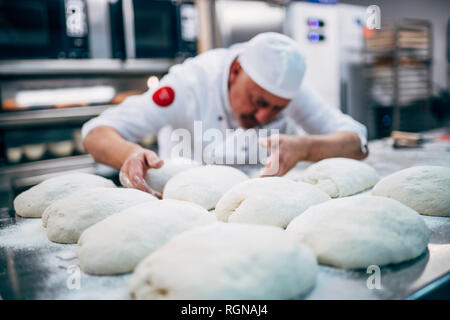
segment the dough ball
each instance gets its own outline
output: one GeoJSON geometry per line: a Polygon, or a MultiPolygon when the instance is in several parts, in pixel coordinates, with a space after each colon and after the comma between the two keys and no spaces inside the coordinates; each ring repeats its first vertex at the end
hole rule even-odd
{"type": "Polygon", "coordinates": [[[65,174],[48,179],[37,185],[30,188],[17,196],[14,200],[14,208],[17,214],[23,217],[41,217],[45,209],[54,201],[70,195],[78,191],[96,187],[101,187],[116,188],[115,184],[110,180],[109,180],[100,176],[78,172],[77,173],[65,174]]]}
{"type": "Polygon", "coordinates": [[[380,180],[375,186],[372,191],[373,195],[388,197],[396,200],[413,209],[421,214],[433,216],[450,216],[450,168],[439,166],[416,166],[396,172],[380,180]]]}
{"type": "Polygon", "coordinates": [[[73,131],[73,141],[75,150],[79,153],[84,153],[86,152],[84,147],[83,142],[81,131],[81,129],[77,129],[73,131]]]}
{"type": "Polygon", "coordinates": [[[235,185],[248,179],[248,176],[239,170],[231,167],[218,165],[209,165],[186,170],[176,175],[168,181],[164,189],[163,199],[174,199],[187,201],[196,203],[208,210],[214,209],[217,203],[224,193],[235,185]]]}
{"type": "Polygon", "coordinates": [[[370,188],[378,182],[379,176],[374,168],[360,161],[346,158],[329,158],[320,161],[309,166],[305,171],[299,181],[301,181],[315,185],[333,198],[349,196],[360,192],[370,188]]]}
{"type": "Polygon", "coordinates": [[[174,158],[170,159],[164,160],[164,164],[161,168],[157,169],[152,169],[148,170],[146,177],[146,181],[152,189],[160,193],[163,193],[163,189],[166,184],[172,177],[181,172],[192,168],[200,166],[201,164],[195,161],[185,158],[174,158]]]}
{"type": "Polygon", "coordinates": [[[156,143],[158,139],[158,136],[156,135],[147,135],[138,143],[145,148],[151,149],[152,145],[156,143]]]}
{"type": "Polygon", "coordinates": [[[34,144],[32,145],[27,145],[23,146],[23,151],[25,155],[29,160],[34,160],[32,161],[38,160],[42,158],[46,150],[46,145],[44,144],[34,144]]]}
{"type": "Polygon", "coordinates": [[[17,163],[21,161],[22,157],[22,148],[18,147],[10,147],[12,148],[7,148],[7,158],[10,163],[17,163]]]}
{"type": "Polygon", "coordinates": [[[134,189],[118,188],[92,188],[94,189],[83,190],[62,199],[53,202],[44,212],[42,216],[43,225],[47,230],[47,236],[49,240],[59,243],[76,243],[84,230],[109,216],[141,203],[158,200],[148,193],[134,189]]]}
{"type": "Polygon", "coordinates": [[[50,153],[55,156],[59,157],[63,157],[70,156],[72,153],[74,149],[74,145],[73,141],[69,140],[65,141],[62,141],[50,143],[48,146],[50,153]]]}
{"type": "Polygon", "coordinates": [[[130,291],[132,296],[138,299],[276,299],[291,299],[305,293],[314,285],[318,270],[316,259],[312,251],[280,228],[269,226],[261,226],[238,224],[215,223],[211,225],[190,230],[174,237],[166,244],[143,260],[136,268],[130,282],[130,291]]]}
{"type": "Polygon", "coordinates": [[[313,205],[329,200],[331,199],[326,193],[315,187],[305,183],[299,182],[295,182],[285,178],[275,177],[268,177],[264,178],[258,178],[245,181],[235,186],[231,189],[221,198],[217,204],[215,212],[217,219],[227,222],[232,222],[256,224],[264,224],[277,226],[285,228],[291,220],[313,205]]]}
{"type": "Polygon", "coordinates": [[[403,262],[417,257],[426,249],[430,236],[430,232],[423,219],[418,213],[395,200],[382,197],[368,196],[361,196],[330,200],[321,204],[311,207],[302,214],[294,219],[288,226],[286,231],[295,235],[314,250],[320,263],[346,269],[361,268],[365,269],[372,264],[380,266],[403,262]]]}
{"type": "Polygon", "coordinates": [[[114,274],[131,272],[139,262],[149,254],[164,244],[175,235],[197,226],[217,222],[214,216],[206,210],[198,205],[187,201],[167,200],[146,202],[115,214],[101,221],[85,230],[78,241],[77,254],[80,261],[80,267],[84,272],[92,274],[114,274]]]}

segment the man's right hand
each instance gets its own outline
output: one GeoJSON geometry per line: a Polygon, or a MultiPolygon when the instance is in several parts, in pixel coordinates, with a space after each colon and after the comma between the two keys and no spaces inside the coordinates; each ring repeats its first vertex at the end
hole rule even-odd
{"type": "Polygon", "coordinates": [[[135,188],[149,193],[154,195],[159,198],[161,198],[161,194],[154,192],[149,186],[145,180],[146,173],[150,169],[156,169],[160,168],[163,164],[163,160],[159,159],[156,153],[150,150],[142,148],[140,148],[127,157],[121,168],[119,178],[121,183],[124,187],[131,188],[135,188]]]}

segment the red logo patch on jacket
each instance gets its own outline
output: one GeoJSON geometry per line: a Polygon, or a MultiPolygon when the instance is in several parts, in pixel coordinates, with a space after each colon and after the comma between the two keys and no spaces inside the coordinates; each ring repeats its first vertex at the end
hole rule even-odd
{"type": "Polygon", "coordinates": [[[156,92],[155,91],[152,97],[153,100],[158,106],[163,107],[167,107],[171,105],[174,100],[175,96],[175,92],[174,91],[171,87],[167,86],[159,88],[156,92]]]}

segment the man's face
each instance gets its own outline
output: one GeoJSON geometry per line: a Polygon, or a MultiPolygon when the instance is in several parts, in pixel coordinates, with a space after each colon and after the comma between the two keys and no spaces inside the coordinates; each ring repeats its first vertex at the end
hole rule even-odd
{"type": "Polygon", "coordinates": [[[240,124],[243,128],[247,129],[273,121],[278,115],[288,104],[291,100],[282,98],[274,95],[265,90],[255,83],[244,71],[236,58],[230,69],[229,81],[228,85],[229,91],[229,99],[231,107],[240,124]]]}

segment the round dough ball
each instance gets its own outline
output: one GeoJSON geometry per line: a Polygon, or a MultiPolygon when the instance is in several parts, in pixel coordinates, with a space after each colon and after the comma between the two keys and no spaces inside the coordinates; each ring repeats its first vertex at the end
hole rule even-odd
{"type": "Polygon", "coordinates": [[[18,147],[10,147],[12,148],[7,148],[7,158],[10,163],[17,163],[21,161],[22,157],[22,148],[18,147]]]}
{"type": "Polygon", "coordinates": [[[174,158],[165,160],[162,167],[158,169],[151,169],[147,171],[146,181],[151,188],[152,189],[160,193],[163,193],[163,189],[166,184],[172,177],[181,172],[186,170],[200,166],[201,164],[195,161],[185,158],[174,158]]]}
{"type": "Polygon", "coordinates": [[[346,158],[329,158],[320,161],[309,166],[301,176],[300,181],[315,185],[333,198],[349,196],[360,192],[370,188],[378,182],[379,176],[374,168],[360,161],[346,158]]]}
{"type": "Polygon", "coordinates": [[[55,156],[62,157],[70,156],[72,153],[74,149],[74,145],[73,141],[69,140],[65,141],[62,141],[50,143],[48,146],[50,153],[55,156]]]}
{"type": "Polygon", "coordinates": [[[42,216],[43,225],[47,230],[47,236],[49,240],[59,243],[76,243],[84,230],[111,215],[141,203],[158,200],[148,193],[134,189],[118,188],[93,188],[86,190],[82,190],[52,203],[44,212],[42,216]]]}
{"type": "Polygon", "coordinates": [[[187,201],[196,203],[208,210],[214,209],[217,203],[224,193],[235,185],[248,179],[248,176],[239,170],[231,167],[218,165],[209,165],[186,170],[176,175],[168,181],[164,189],[163,199],[174,199],[187,201]]]}
{"type": "Polygon", "coordinates": [[[46,145],[44,144],[34,144],[32,145],[27,145],[23,146],[23,151],[25,155],[29,160],[34,160],[32,161],[38,160],[42,158],[46,150],[46,145]]]}
{"type": "Polygon", "coordinates": [[[189,229],[199,226],[217,222],[214,216],[203,208],[193,203],[175,200],[163,200],[143,203],[115,214],[86,229],[82,234],[78,242],[77,253],[81,268],[84,272],[92,274],[115,274],[131,272],[139,262],[149,254],[164,244],[174,236],[189,229]]]}
{"type": "Polygon", "coordinates": [[[156,143],[158,139],[158,136],[156,135],[147,135],[138,143],[145,148],[151,149],[152,145],[156,143]]]}
{"type": "Polygon", "coordinates": [[[286,231],[295,235],[304,243],[313,249],[320,263],[346,269],[361,268],[366,268],[371,265],[376,265],[380,266],[403,262],[417,257],[426,249],[430,236],[430,232],[423,219],[418,213],[397,201],[382,197],[366,196],[336,199],[311,207],[302,214],[294,219],[288,226],[286,231]]]}
{"type": "Polygon", "coordinates": [[[375,186],[372,191],[373,195],[388,197],[396,200],[413,209],[421,214],[433,216],[450,216],[450,168],[439,166],[416,166],[396,172],[380,180],[375,186]]]}
{"type": "Polygon", "coordinates": [[[75,150],[79,153],[84,153],[86,152],[84,147],[83,142],[81,131],[80,129],[75,129],[77,130],[74,130],[72,135],[73,137],[73,142],[75,150]]]}
{"type": "Polygon", "coordinates": [[[99,176],[80,172],[61,175],[48,179],[37,185],[30,188],[17,196],[14,200],[14,208],[17,214],[23,217],[41,217],[45,209],[54,201],[68,196],[78,191],[98,187],[102,187],[115,188],[116,186],[112,181],[99,176]]]}
{"type": "Polygon", "coordinates": [[[211,225],[187,231],[173,238],[166,244],[143,260],[136,268],[130,282],[130,292],[133,297],[139,299],[279,299],[291,299],[305,293],[314,285],[318,270],[316,258],[309,248],[300,244],[296,239],[277,227],[236,224],[215,223],[211,225]]]}
{"type": "Polygon", "coordinates": [[[235,186],[227,192],[219,201],[216,206],[215,214],[218,219],[226,222],[230,222],[273,225],[285,228],[291,220],[311,206],[331,199],[326,193],[317,188],[305,183],[293,181],[285,178],[275,177],[267,177],[265,178],[258,178],[245,181],[235,186]]]}

